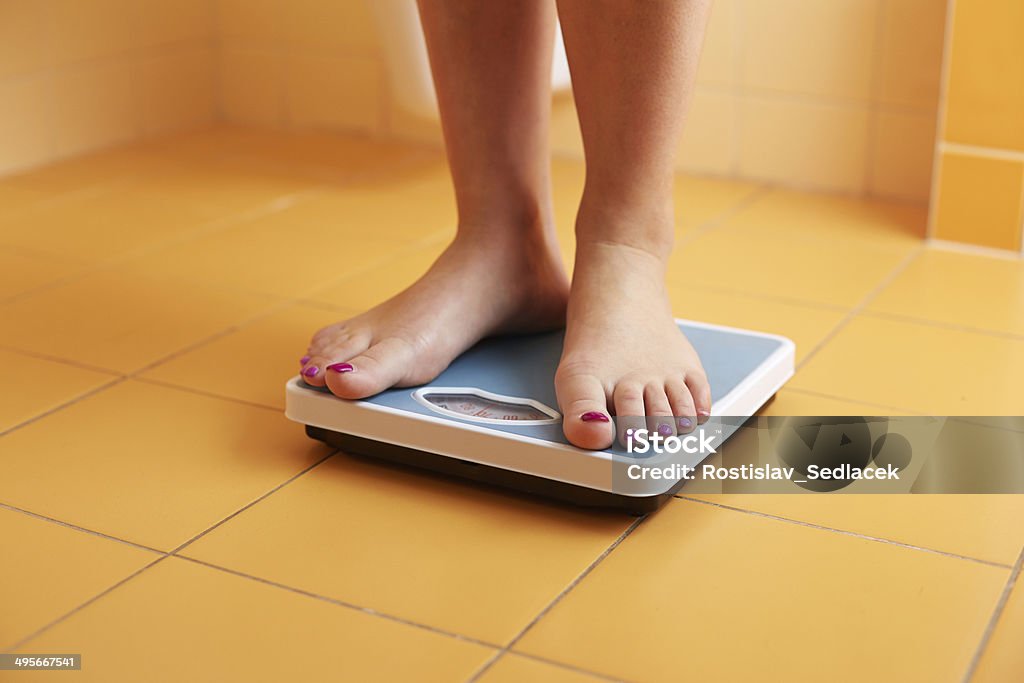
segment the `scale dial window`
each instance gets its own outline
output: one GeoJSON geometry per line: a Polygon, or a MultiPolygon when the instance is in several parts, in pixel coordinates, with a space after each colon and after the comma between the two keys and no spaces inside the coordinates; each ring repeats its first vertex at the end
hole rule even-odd
{"type": "Polygon", "coordinates": [[[488,424],[506,424],[533,425],[555,423],[562,418],[558,412],[540,402],[530,399],[500,395],[474,388],[426,388],[413,392],[413,397],[423,405],[440,414],[488,424]]]}

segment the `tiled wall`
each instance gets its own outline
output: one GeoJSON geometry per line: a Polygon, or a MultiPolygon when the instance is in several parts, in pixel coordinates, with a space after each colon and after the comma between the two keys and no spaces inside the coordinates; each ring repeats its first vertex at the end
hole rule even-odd
{"type": "MultiPolygon", "coordinates": [[[[793,186],[925,201],[930,189],[946,0],[715,0],[690,121],[679,151],[680,168],[698,172],[754,178],[793,186]]],[[[362,0],[326,2],[304,0],[283,4],[282,0],[219,0],[223,50],[222,57],[223,111],[228,120],[282,126],[317,126],[355,129],[438,142],[437,127],[412,120],[392,103],[384,83],[384,69],[374,27],[362,0]]],[[[581,147],[571,97],[556,100],[552,143],[557,154],[580,155],[581,147]]]]}
{"type": "MultiPolygon", "coordinates": [[[[0,0],[0,99],[7,111],[0,113],[0,172],[147,134],[212,119],[215,109],[226,121],[280,127],[340,129],[439,142],[437,126],[405,115],[388,94],[380,40],[364,0],[0,0]]],[[[699,172],[751,178],[793,186],[923,201],[929,193],[946,0],[716,0],[691,114],[679,151],[680,168],[699,172]]],[[[570,97],[556,101],[552,144],[556,153],[576,156],[582,152],[570,97]]]]}
{"type": "MultiPolygon", "coordinates": [[[[752,178],[793,186],[923,201],[929,193],[942,54],[946,0],[715,0],[689,121],[678,154],[682,169],[752,178]]],[[[578,142],[572,137],[571,106],[560,115],[559,137],[563,151],[578,150],[578,142]]]]}
{"type": "Polygon", "coordinates": [[[36,165],[159,132],[197,125],[215,118],[216,43],[213,4],[207,0],[0,0],[0,174],[36,165]]]}
{"type": "Polygon", "coordinates": [[[1021,252],[1024,242],[1024,3],[1019,0],[953,0],[945,79],[945,96],[942,109],[943,126],[937,146],[939,160],[931,213],[931,234],[935,238],[1021,252]]]}

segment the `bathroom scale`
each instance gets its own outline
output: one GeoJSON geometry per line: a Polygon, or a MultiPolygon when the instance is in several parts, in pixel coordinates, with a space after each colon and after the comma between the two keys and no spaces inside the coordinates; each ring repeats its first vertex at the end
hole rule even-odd
{"type": "MultiPolygon", "coordinates": [[[[619,439],[607,450],[586,450],[571,445],[564,436],[552,382],[562,350],[563,331],[485,339],[458,357],[444,372],[427,385],[391,389],[362,400],[339,399],[324,388],[312,387],[298,375],[287,382],[286,417],[306,426],[306,434],[351,454],[369,456],[583,505],[623,509],[639,514],[655,510],[685,483],[684,475],[656,478],[625,476],[641,470],[629,467],[653,456],[630,451],[619,439]]],[[[794,343],[781,336],[679,319],[677,325],[697,350],[709,379],[713,402],[711,422],[696,431],[715,425],[717,444],[722,443],[749,417],[765,404],[794,373],[794,343]]],[[[673,454],[673,462],[695,468],[709,452],[673,454]]]]}

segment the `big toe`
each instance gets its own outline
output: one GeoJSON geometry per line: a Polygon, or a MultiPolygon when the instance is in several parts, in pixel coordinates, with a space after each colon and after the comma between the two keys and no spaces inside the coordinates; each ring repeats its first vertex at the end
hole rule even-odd
{"type": "Polygon", "coordinates": [[[409,344],[396,338],[389,338],[376,343],[362,353],[345,362],[331,364],[326,367],[326,384],[332,393],[342,398],[351,399],[367,398],[402,382],[410,374],[411,366],[414,361],[414,355],[409,344]]]}
{"type": "Polygon", "coordinates": [[[556,392],[563,415],[563,431],[567,439],[578,447],[595,450],[608,448],[612,443],[615,435],[614,426],[608,413],[606,395],[602,384],[595,376],[587,374],[568,374],[560,377],[556,376],[556,392]]]}

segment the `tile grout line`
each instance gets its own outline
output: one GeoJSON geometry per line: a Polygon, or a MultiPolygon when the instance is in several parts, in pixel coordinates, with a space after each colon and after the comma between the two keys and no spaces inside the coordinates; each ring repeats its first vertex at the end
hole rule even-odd
{"type": "Polygon", "coordinates": [[[0,438],[4,437],[21,429],[31,425],[43,419],[61,411],[81,401],[101,393],[106,390],[123,383],[129,379],[127,376],[112,378],[111,380],[78,395],[12,426],[0,432],[0,438]]]}
{"type": "Polygon", "coordinates": [[[484,673],[488,670],[507,652],[512,648],[545,616],[567,595],[581,582],[609,555],[647,519],[648,515],[644,515],[635,520],[599,555],[582,571],[539,612],[510,640],[489,660],[484,663],[465,683],[476,683],[484,673]]]}
{"type": "Polygon", "coordinates": [[[368,615],[423,630],[457,640],[471,643],[495,650],[501,648],[497,644],[411,620],[392,614],[380,611],[314,592],[202,560],[186,555],[174,555],[168,554],[169,557],[189,562],[241,578],[289,592],[297,594],[368,615]]]}
{"type": "Polygon", "coordinates": [[[720,228],[736,215],[755,204],[766,196],[771,195],[776,189],[766,184],[755,184],[750,191],[720,212],[681,235],[673,250],[680,249],[693,242],[699,238],[720,228]]]}
{"type": "MultiPolygon", "coordinates": [[[[313,186],[290,194],[276,196],[270,201],[255,205],[239,212],[205,220],[200,220],[190,228],[156,243],[134,249],[113,257],[84,264],[81,271],[15,294],[0,300],[5,305],[38,295],[52,289],[71,284],[91,276],[129,263],[135,259],[157,253],[168,248],[252,222],[288,209],[306,200],[305,195],[314,196],[323,190],[321,186],[313,186]]],[[[53,256],[53,253],[45,252],[41,256],[53,256]]],[[[172,279],[181,279],[191,282],[188,278],[181,278],[176,276],[172,279]]],[[[205,285],[210,283],[198,282],[205,285]]]]}
{"type": "Polygon", "coordinates": [[[247,400],[236,397],[228,396],[197,388],[164,380],[143,376],[130,378],[134,381],[161,387],[185,392],[196,395],[235,403],[246,406],[265,410],[269,410],[279,414],[283,411],[280,407],[247,400]]]}
{"type": "Polygon", "coordinates": [[[584,674],[588,676],[615,683],[628,683],[627,679],[618,678],[556,660],[536,655],[520,652],[515,652],[510,651],[502,653],[495,661],[495,663],[505,657],[517,657],[531,660],[546,664],[569,671],[584,674]]]}
{"type": "Polygon", "coordinates": [[[969,683],[974,677],[984,654],[998,625],[1000,619],[1009,601],[1011,595],[1020,576],[1024,562],[1024,546],[1021,551],[1013,567],[993,610],[985,629],[981,637],[977,648],[970,661],[962,679],[963,683],[969,683]]]}
{"type": "MultiPolygon", "coordinates": [[[[111,376],[112,381],[69,400],[43,413],[34,416],[5,430],[0,432],[0,437],[4,436],[49,415],[64,409],[103,390],[128,380],[142,381],[157,385],[260,408],[276,408],[210,392],[206,392],[189,387],[143,377],[143,374],[176,358],[190,353],[233,333],[237,332],[274,314],[295,305],[304,305],[301,296],[307,296],[308,292],[298,297],[281,300],[246,318],[162,356],[136,369],[126,373],[118,373],[108,368],[87,365],[59,357],[28,351],[20,348],[0,345],[0,349],[13,353],[101,373],[111,376]]],[[[421,244],[422,240],[416,242],[410,249],[421,244]]]]}
{"type": "Polygon", "coordinates": [[[161,555],[166,555],[166,552],[152,547],[95,530],[35,512],[7,503],[0,501],[0,509],[5,509],[12,512],[23,514],[41,521],[53,523],[80,532],[96,536],[123,544],[142,550],[147,551],[161,555]]]}
{"type": "Polygon", "coordinates": [[[793,387],[784,387],[787,392],[794,392],[822,398],[859,403],[869,407],[879,408],[891,411],[900,411],[907,412],[917,416],[932,416],[928,413],[920,412],[907,409],[903,407],[867,401],[862,399],[836,395],[809,389],[793,387]]]}
{"type": "Polygon", "coordinates": [[[864,540],[937,555],[1001,569],[1012,569],[1011,565],[940,550],[842,529],[822,525],[814,523],[763,512],[751,510],[677,494],[673,498],[699,504],[720,508],[734,512],[810,528],[822,531],[831,532],[864,540]]]}
{"type": "Polygon", "coordinates": [[[919,318],[906,314],[892,313],[885,311],[865,309],[862,314],[867,316],[899,322],[910,324],[915,324],[928,327],[934,327],[982,336],[1001,338],[1019,342],[1024,341],[1024,334],[1019,334],[997,330],[972,327],[938,320],[919,318]]]}
{"type": "Polygon", "coordinates": [[[800,307],[818,311],[837,312],[848,312],[849,306],[834,304],[763,293],[714,284],[686,284],[669,282],[667,288],[677,290],[687,288],[698,293],[704,291],[713,293],[730,295],[755,301],[768,302],[800,307]]]}
{"type": "Polygon", "coordinates": [[[340,449],[334,449],[321,458],[274,487],[259,496],[248,503],[168,552],[168,555],[176,556],[182,550],[209,533],[272,495],[278,491],[319,466],[339,453],[340,449]]]}
{"type": "Polygon", "coordinates": [[[160,553],[160,557],[118,581],[82,603],[21,639],[13,643],[6,651],[11,652],[47,631],[101,598],[167,558],[171,557],[206,564],[198,560],[176,554],[181,550],[208,533],[266,498],[328,460],[340,451],[335,450],[258,497],[170,551],[162,551],[116,537],[94,531],[56,519],[1,503],[0,507],[25,514],[35,518],[137,547],[146,550],[160,553]]]}
{"type": "Polygon", "coordinates": [[[169,554],[163,554],[157,558],[106,588],[90,598],[26,636],[10,645],[5,651],[12,652],[30,642],[47,631],[100,599],[121,586],[168,558],[169,554]]]}
{"type": "Polygon", "coordinates": [[[911,263],[925,251],[926,245],[922,243],[908,253],[901,262],[879,281],[877,285],[870,291],[852,308],[846,314],[804,357],[796,366],[797,371],[804,367],[824,346],[832,340],[903,272],[908,268],[911,263]]]}
{"type": "MultiPolygon", "coordinates": [[[[283,211],[324,193],[339,182],[356,184],[364,180],[375,177],[376,172],[357,172],[339,177],[327,171],[334,170],[311,163],[283,164],[270,161],[262,166],[265,171],[282,171],[287,173],[316,172],[318,177],[301,178],[307,185],[303,188],[275,196],[270,200],[258,203],[237,212],[199,221],[195,227],[155,244],[139,248],[113,258],[85,264],[80,272],[2,299],[0,304],[7,304],[54,287],[74,282],[97,272],[130,262],[134,258],[158,252],[166,248],[237,226],[283,211]]],[[[130,173],[127,171],[95,184],[63,192],[15,212],[29,214],[39,208],[84,196],[97,195],[120,188],[130,189],[130,173]]],[[[180,159],[162,152],[152,152],[154,158],[185,168],[202,163],[202,159],[180,159]]],[[[251,158],[240,152],[227,152],[216,156],[217,161],[254,162],[251,158]]],[[[421,150],[413,149],[414,155],[399,167],[410,167],[429,156],[421,150]]],[[[129,148],[137,145],[130,143],[116,148],[129,148]]],[[[46,252],[40,252],[41,256],[51,255],[46,252]]]]}

